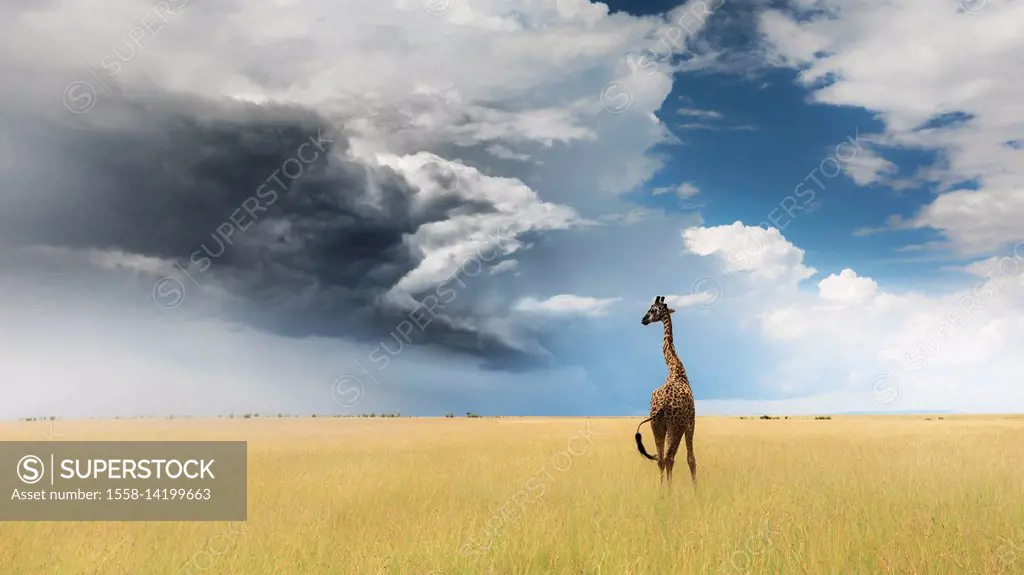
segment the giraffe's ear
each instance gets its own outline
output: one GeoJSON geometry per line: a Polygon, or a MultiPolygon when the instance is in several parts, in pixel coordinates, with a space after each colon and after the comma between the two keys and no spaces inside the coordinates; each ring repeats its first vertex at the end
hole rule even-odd
{"type": "Polygon", "coordinates": [[[669,308],[667,310],[669,314],[672,314],[676,312],[676,310],[669,308]]]}

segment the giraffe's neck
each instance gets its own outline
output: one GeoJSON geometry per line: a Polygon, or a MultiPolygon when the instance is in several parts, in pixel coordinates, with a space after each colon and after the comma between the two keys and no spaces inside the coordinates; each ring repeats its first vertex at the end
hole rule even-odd
{"type": "Polygon", "coordinates": [[[675,381],[679,379],[683,381],[687,381],[685,369],[682,364],[676,352],[674,345],[672,325],[670,315],[663,320],[664,331],[663,346],[663,353],[665,362],[669,370],[670,377],[668,381],[675,381]]]}

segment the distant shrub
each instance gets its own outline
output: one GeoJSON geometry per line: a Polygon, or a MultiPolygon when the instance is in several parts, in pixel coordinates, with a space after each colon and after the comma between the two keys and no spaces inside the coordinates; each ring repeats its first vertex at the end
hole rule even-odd
{"type": "Polygon", "coordinates": [[[831,418],[831,416],[817,416],[813,419],[818,420],[830,420],[831,418]]]}

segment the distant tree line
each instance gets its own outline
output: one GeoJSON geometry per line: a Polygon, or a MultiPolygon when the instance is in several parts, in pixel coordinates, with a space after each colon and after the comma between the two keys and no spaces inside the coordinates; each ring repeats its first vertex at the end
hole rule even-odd
{"type": "MultiPolygon", "coordinates": [[[[294,418],[307,417],[302,415],[281,413],[275,414],[262,414],[253,412],[240,414],[223,414],[214,416],[172,415],[157,416],[153,415],[143,415],[128,417],[115,416],[111,419],[189,419],[213,417],[218,418],[240,418],[245,419],[262,418],[294,418]]],[[[313,413],[308,417],[317,418],[398,418],[403,416],[397,412],[392,413],[384,412],[377,413],[371,412],[359,414],[331,414],[327,415],[313,413]]],[[[38,417],[23,417],[18,420],[30,422],[37,421],[55,421],[57,416],[40,416],[38,417]]],[[[470,412],[466,412],[465,417],[470,418],[486,417],[470,412]]],[[[449,418],[457,417],[449,411],[444,417],[449,418]]],[[[110,419],[112,418],[92,417],[86,419],[110,419]]],[[[489,416],[497,418],[502,416],[489,416]]]]}

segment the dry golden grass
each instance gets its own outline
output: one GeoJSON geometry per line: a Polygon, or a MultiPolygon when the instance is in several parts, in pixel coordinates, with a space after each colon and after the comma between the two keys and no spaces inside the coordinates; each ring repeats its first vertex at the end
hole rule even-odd
{"type": "MultiPolygon", "coordinates": [[[[701,486],[694,493],[681,452],[673,494],[659,493],[657,466],[638,455],[632,436],[640,418],[272,419],[170,420],[54,422],[54,440],[240,439],[249,441],[249,520],[245,523],[5,523],[0,526],[0,574],[208,573],[220,574],[339,573],[420,575],[430,573],[502,574],[549,573],[600,574],[761,573],[771,574],[1024,573],[1024,418],[903,416],[775,419],[698,418],[696,444],[701,486]]],[[[0,423],[0,440],[38,440],[50,427],[48,422],[0,423]]],[[[645,444],[654,449],[649,427],[644,427],[645,444]]]]}

